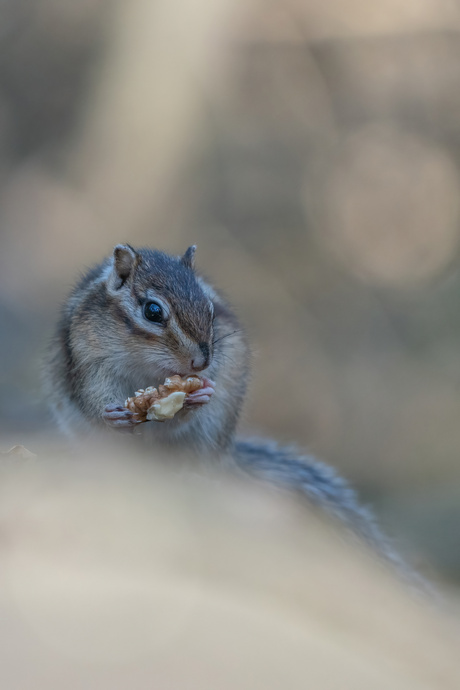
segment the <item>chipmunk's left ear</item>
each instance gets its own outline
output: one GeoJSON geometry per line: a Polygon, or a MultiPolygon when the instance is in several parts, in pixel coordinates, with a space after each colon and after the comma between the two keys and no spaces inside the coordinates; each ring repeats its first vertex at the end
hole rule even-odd
{"type": "Polygon", "coordinates": [[[195,254],[197,247],[196,245],[193,245],[188,248],[184,254],[181,259],[182,264],[188,268],[194,271],[195,263],[195,254]]]}
{"type": "Polygon", "coordinates": [[[115,290],[119,290],[133,274],[140,261],[140,256],[129,244],[124,244],[115,246],[113,254],[113,268],[109,280],[109,286],[115,290]]]}

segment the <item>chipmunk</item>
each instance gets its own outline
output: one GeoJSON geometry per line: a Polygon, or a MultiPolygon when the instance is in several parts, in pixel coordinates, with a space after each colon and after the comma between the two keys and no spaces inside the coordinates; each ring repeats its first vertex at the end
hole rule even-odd
{"type": "Polygon", "coordinates": [[[231,445],[246,389],[249,365],[249,350],[246,337],[231,308],[209,283],[196,274],[194,267],[195,246],[190,246],[182,257],[174,257],[153,249],[135,249],[127,244],[115,246],[112,256],[87,272],[74,289],[64,306],[45,369],[45,385],[54,415],[62,429],[70,435],[85,435],[92,429],[110,428],[127,432],[138,426],[132,411],[125,408],[124,401],[138,389],[162,383],[166,377],[176,374],[183,376],[200,374],[205,386],[188,396],[185,408],[165,423],[151,423],[138,425],[154,444],[185,447],[192,450],[219,452],[227,450],[231,445]]]}
{"type": "Polygon", "coordinates": [[[334,517],[405,574],[407,569],[388,543],[369,511],[361,506],[350,486],[327,465],[269,441],[235,440],[235,431],[245,395],[249,371],[250,353],[246,336],[230,306],[212,286],[196,273],[194,265],[195,246],[190,246],[182,257],[175,257],[153,249],[135,249],[125,244],[115,246],[112,256],[87,272],[74,289],[64,306],[51,347],[45,372],[47,395],[56,419],[67,433],[85,437],[91,429],[134,430],[138,425],[132,412],[124,406],[124,400],[139,388],[158,384],[171,375],[201,375],[204,387],[188,395],[186,406],[170,420],[139,425],[150,444],[231,459],[239,470],[280,487],[302,493],[310,502],[334,517]]]}

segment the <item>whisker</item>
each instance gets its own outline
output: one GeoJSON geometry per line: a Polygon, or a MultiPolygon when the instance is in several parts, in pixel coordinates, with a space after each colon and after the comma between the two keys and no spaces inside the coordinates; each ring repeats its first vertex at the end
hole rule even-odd
{"type": "Polygon", "coordinates": [[[214,340],[213,339],[212,345],[214,345],[218,342],[237,333],[243,332],[241,331],[244,329],[238,329],[236,330],[232,331],[234,332],[227,333],[214,340]]]}
{"type": "Polygon", "coordinates": [[[215,359],[218,363],[219,362],[219,358],[224,358],[231,363],[235,365],[237,365],[237,364],[236,360],[227,353],[221,352],[215,357],[215,359]]]}

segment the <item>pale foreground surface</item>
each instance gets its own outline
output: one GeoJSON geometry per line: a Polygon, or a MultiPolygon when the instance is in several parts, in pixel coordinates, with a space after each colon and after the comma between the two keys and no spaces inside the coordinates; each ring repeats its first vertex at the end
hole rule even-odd
{"type": "Polygon", "coordinates": [[[88,452],[85,458],[5,462],[0,469],[0,687],[10,690],[131,690],[151,688],[181,690],[274,689],[365,690],[458,689],[460,685],[458,626],[453,617],[410,595],[370,558],[345,540],[342,534],[286,496],[263,490],[252,484],[184,472],[174,473],[127,455],[115,459],[88,452]]]}

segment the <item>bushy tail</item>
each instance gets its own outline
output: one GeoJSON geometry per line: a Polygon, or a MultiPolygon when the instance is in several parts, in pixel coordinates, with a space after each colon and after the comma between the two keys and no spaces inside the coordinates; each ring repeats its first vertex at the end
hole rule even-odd
{"type": "Polygon", "coordinates": [[[383,560],[392,566],[402,578],[426,593],[431,590],[421,577],[412,570],[397,553],[378,525],[372,511],[360,504],[355,492],[346,481],[342,478],[330,467],[308,455],[302,455],[295,447],[282,447],[272,441],[258,440],[238,440],[235,445],[234,458],[239,468],[255,477],[269,482],[279,487],[292,490],[306,497],[309,502],[337,520],[350,532],[369,547],[383,560]]]}

